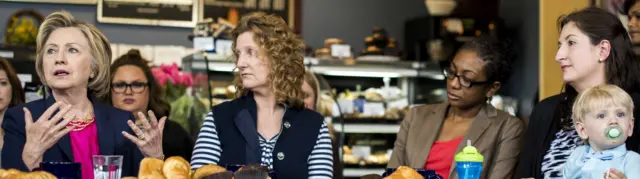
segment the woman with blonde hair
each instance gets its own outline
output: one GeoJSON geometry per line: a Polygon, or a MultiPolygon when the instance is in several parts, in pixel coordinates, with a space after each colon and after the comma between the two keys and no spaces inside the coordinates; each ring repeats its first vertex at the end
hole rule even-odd
{"type": "Polygon", "coordinates": [[[191,163],[193,170],[208,164],[233,165],[260,164],[274,170],[277,178],[332,178],[332,147],[328,129],[321,115],[306,108],[303,101],[304,93],[301,88],[304,79],[303,50],[303,42],[291,30],[281,17],[261,13],[252,13],[243,17],[232,33],[233,47],[237,70],[234,82],[239,98],[215,106],[207,116],[197,139],[191,163]]]}
{"type": "MultiPolygon", "coordinates": [[[[302,90],[305,94],[304,103],[305,103],[305,107],[311,110],[318,111],[319,106],[323,105],[320,99],[321,94],[321,83],[320,79],[323,78],[318,78],[314,73],[309,70],[307,70],[305,74],[303,83],[302,90]]],[[[326,123],[329,130],[330,136],[332,140],[333,154],[333,178],[342,178],[342,173],[343,167],[338,150],[340,146],[336,138],[334,127],[331,123],[326,123]]],[[[323,84],[327,83],[322,83],[323,84]]]]}
{"type": "MultiPolygon", "coordinates": [[[[149,111],[150,121],[144,120],[144,132],[130,120],[135,118],[131,113],[97,101],[109,92],[111,51],[109,41],[97,28],[85,22],[76,20],[72,15],[66,12],[55,12],[47,17],[40,27],[37,42],[36,72],[43,83],[48,89],[45,98],[11,108],[6,112],[2,127],[5,132],[5,145],[2,154],[2,167],[30,171],[39,167],[40,162],[76,162],[81,164],[82,178],[94,178],[92,156],[97,155],[123,155],[121,171],[122,176],[136,176],[142,157],[164,158],[162,147],[162,133],[165,117],[158,122],[153,113],[149,111]],[[132,130],[137,137],[131,135],[132,130]]],[[[139,113],[140,118],[146,118],[143,114],[139,113]]]]}

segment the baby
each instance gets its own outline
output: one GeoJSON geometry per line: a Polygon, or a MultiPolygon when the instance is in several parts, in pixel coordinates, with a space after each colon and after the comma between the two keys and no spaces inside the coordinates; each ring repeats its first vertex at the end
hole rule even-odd
{"type": "Polygon", "coordinates": [[[563,169],[563,177],[566,179],[617,179],[619,178],[640,179],[640,155],[632,151],[627,151],[625,144],[626,138],[632,135],[634,124],[633,110],[634,106],[632,99],[625,91],[618,87],[613,85],[603,85],[588,89],[579,94],[573,106],[572,117],[574,121],[576,131],[586,145],[575,148],[566,162],[563,169]]]}

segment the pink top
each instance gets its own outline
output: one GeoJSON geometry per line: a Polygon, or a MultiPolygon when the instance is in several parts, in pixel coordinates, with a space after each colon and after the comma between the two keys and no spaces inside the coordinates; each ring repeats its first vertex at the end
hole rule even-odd
{"type": "Polygon", "coordinates": [[[435,170],[436,173],[440,175],[445,179],[448,179],[451,167],[454,157],[454,155],[460,143],[464,137],[460,137],[447,141],[435,141],[432,146],[432,147],[425,164],[425,169],[430,170],[435,170]]]}
{"type": "Polygon", "coordinates": [[[81,164],[82,179],[94,179],[92,156],[95,155],[100,155],[99,149],[99,145],[97,133],[97,126],[94,120],[90,125],[83,129],[78,131],[71,131],[69,134],[73,153],[74,161],[81,164]]]}

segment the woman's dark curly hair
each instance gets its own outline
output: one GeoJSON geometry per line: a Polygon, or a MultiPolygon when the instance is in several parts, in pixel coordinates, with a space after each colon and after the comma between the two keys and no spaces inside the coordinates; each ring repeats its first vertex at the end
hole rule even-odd
{"type": "MultiPolygon", "coordinates": [[[[149,62],[141,56],[140,51],[136,49],[132,49],[126,54],[121,56],[113,62],[110,69],[111,73],[111,80],[113,80],[116,73],[119,68],[123,66],[130,65],[137,67],[142,70],[147,80],[149,93],[149,101],[146,109],[152,110],[155,115],[159,117],[164,116],[169,116],[170,108],[170,104],[163,99],[163,91],[153,75],[149,66],[149,62]]],[[[107,97],[105,101],[112,105],[111,97],[111,93],[108,93],[107,97]]],[[[142,113],[146,113],[146,111],[142,113]]]]}
{"type": "Polygon", "coordinates": [[[16,106],[25,103],[25,94],[20,81],[15,70],[9,61],[0,57],[0,70],[4,70],[11,86],[12,91],[10,103],[9,102],[8,108],[16,106]]]}
{"type": "Polygon", "coordinates": [[[640,2],[640,0],[626,0],[624,3],[624,7],[623,5],[625,15],[628,14],[632,6],[633,7],[636,3],[640,2]]]}
{"type": "Polygon", "coordinates": [[[484,69],[488,80],[486,81],[495,82],[506,83],[510,75],[513,59],[510,53],[512,51],[507,47],[509,47],[506,40],[504,41],[498,39],[494,37],[486,36],[482,36],[464,44],[458,51],[466,50],[475,52],[479,58],[486,62],[484,69]]]}
{"type": "MultiPolygon", "coordinates": [[[[270,15],[260,12],[254,12],[246,15],[242,17],[236,28],[232,31],[233,49],[235,49],[238,36],[245,32],[251,32],[254,34],[253,41],[260,47],[261,53],[265,54],[268,60],[270,71],[268,78],[271,90],[275,93],[277,103],[285,104],[290,107],[304,109],[304,94],[301,88],[304,78],[305,70],[303,62],[304,43],[289,27],[281,17],[274,15],[270,15]]],[[[233,83],[237,90],[236,95],[239,97],[247,94],[248,90],[243,88],[240,75],[236,72],[233,83]]],[[[239,55],[234,53],[236,60],[239,55]]]]}
{"type": "MultiPolygon", "coordinates": [[[[591,7],[571,13],[565,16],[559,17],[558,22],[559,31],[570,22],[574,22],[577,28],[589,38],[592,45],[596,45],[607,39],[611,45],[610,53],[605,62],[605,79],[607,84],[615,85],[623,89],[628,93],[631,93],[638,90],[640,86],[640,82],[638,78],[640,75],[640,64],[636,58],[632,43],[628,33],[619,19],[614,15],[601,8],[591,7]]],[[[560,110],[561,126],[566,128],[571,126],[571,119],[570,119],[573,102],[578,93],[572,86],[565,84],[565,100],[561,103],[560,110]]]]}

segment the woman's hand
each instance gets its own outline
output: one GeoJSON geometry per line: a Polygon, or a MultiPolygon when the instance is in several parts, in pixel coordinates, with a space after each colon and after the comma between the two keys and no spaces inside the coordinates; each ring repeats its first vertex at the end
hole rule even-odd
{"type": "Polygon", "coordinates": [[[167,116],[163,117],[158,121],[156,117],[152,111],[148,112],[151,124],[146,118],[142,112],[138,112],[138,116],[143,124],[144,131],[137,127],[133,121],[129,120],[128,124],[133,131],[137,137],[134,136],[124,131],[122,133],[124,136],[136,144],[145,157],[149,157],[161,159],[164,159],[164,156],[162,146],[163,131],[165,123],[166,117],[167,116]]]}
{"type": "Polygon", "coordinates": [[[45,111],[36,122],[33,121],[31,112],[27,108],[23,108],[24,114],[26,138],[26,142],[22,154],[22,159],[29,170],[35,169],[42,161],[42,157],[45,151],[47,150],[57,143],[60,138],[70,132],[74,128],[65,126],[75,118],[72,116],[62,120],[67,113],[71,109],[71,105],[68,105],[61,102],[57,102],[45,111]],[[55,111],[63,107],[52,119],[51,117],[55,111]]]}
{"type": "Polygon", "coordinates": [[[613,169],[611,169],[606,173],[605,174],[605,179],[627,179],[627,177],[621,172],[619,172],[619,171],[612,168],[613,169]]]}

